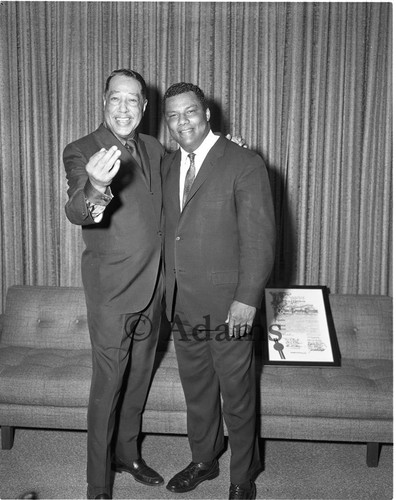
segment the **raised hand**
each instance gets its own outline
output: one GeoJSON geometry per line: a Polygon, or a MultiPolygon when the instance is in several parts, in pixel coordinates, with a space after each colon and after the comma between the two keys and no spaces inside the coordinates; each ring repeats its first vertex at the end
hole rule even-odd
{"type": "Polygon", "coordinates": [[[120,167],[120,162],[119,158],[122,152],[115,146],[113,146],[108,150],[103,148],[92,156],[86,166],[86,170],[92,185],[98,190],[104,193],[117,173],[120,167]]]}

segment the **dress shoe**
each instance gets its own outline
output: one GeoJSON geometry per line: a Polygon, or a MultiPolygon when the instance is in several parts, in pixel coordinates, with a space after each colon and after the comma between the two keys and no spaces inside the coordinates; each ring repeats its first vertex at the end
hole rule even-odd
{"type": "Polygon", "coordinates": [[[253,481],[249,481],[249,482],[241,484],[235,484],[231,483],[229,491],[229,500],[237,499],[246,500],[254,500],[256,497],[256,486],[253,481]]]}
{"type": "Polygon", "coordinates": [[[113,470],[117,472],[128,472],[133,476],[135,480],[146,485],[151,486],[158,486],[164,483],[164,478],[147,465],[143,459],[139,458],[131,463],[131,465],[125,464],[117,459],[112,465],[113,470]]]}
{"type": "Polygon", "coordinates": [[[169,482],[166,487],[169,490],[175,493],[183,493],[194,489],[202,482],[206,480],[210,480],[218,476],[219,472],[219,467],[217,459],[210,462],[206,462],[196,463],[192,462],[184,469],[175,475],[169,482]]]}

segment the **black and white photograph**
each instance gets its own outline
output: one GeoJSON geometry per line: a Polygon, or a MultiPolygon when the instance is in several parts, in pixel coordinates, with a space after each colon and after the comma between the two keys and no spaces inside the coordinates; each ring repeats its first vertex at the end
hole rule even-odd
{"type": "Polygon", "coordinates": [[[33,1],[1,0],[0,11],[0,499],[141,499],[390,500],[394,497],[393,454],[393,3],[384,1],[317,2],[193,1],[33,1]]]}

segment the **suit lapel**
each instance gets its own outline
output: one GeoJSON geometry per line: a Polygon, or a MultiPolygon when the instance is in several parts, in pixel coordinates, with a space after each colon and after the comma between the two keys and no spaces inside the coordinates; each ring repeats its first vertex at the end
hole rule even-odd
{"type": "MultiPolygon", "coordinates": [[[[98,127],[98,128],[96,132],[99,140],[99,145],[104,148],[109,149],[114,145],[118,147],[122,146],[122,145],[118,139],[102,124],[98,127]]],[[[123,149],[125,149],[125,148],[120,149],[123,154],[123,149]]],[[[126,153],[127,153],[126,149],[125,152],[126,153]]]]}
{"type": "Polygon", "coordinates": [[[166,158],[166,168],[164,172],[166,187],[165,200],[169,210],[171,210],[173,214],[179,216],[180,214],[180,197],[179,193],[180,179],[180,171],[181,153],[179,149],[175,152],[169,154],[166,158]]]}
{"type": "MultiPolygon", "coordinates": [[[[193,183],[184,207],[183,211],[191,200],[206,181],[213,168],[216,168],[217,159],[224,155],[224,150],[228,140],[221,136],[218,140],[210,150],[205,159],[193,183]]],[[[180,166],[180,160],[179,163],[180,166]]]]}
{"type": "Polygon", "coordinates": [[[140,150],[143,150],[142,162],[145,162],[144,167],[148,173],[147,179],[140,167],[135,161],[131,155],[121,142],[117,138],[115,135],[102,124],[101,124],[97,130],[101,146],[107,149],[115,145],[118,147],[121,152],[121,156],[120,157],[121,163],[127,165],[128,168],[133,168],[135,172],[143,178],[148,188],[150,189],[150,181],[151,183],[150,174],[150,168],[148,165],[149,160],[147,151],[143,143],[143,141],[139,141],[140,150]]]}
{"type": "Polygon", "coordinates": [[[140,136],[139,141],[139,145],[141,153],[141,157],[146,172],[145,176],[146,184],[152,195],[151,198],[156,212],[160,217],[162,209],[162,196],[161,173],[160,159],[156,156],[154,152],[150,147],[146,147],[146,143],[143,136],[140,136]]]}
{"type": "Polygon", "coordinates": [[[150,152],[148,152],[143,141],[139,138],[139,143],[140,155],[142,163],[142,166],[144,173],[145,180],[149,188],[150,190],[151,188],[151,170],[150,166],[153,162],[153,160],[150,156],[150,152]]]}

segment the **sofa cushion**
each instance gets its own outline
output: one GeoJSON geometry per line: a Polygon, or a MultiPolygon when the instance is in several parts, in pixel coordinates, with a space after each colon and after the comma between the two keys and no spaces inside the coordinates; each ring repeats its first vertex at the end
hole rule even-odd
{"type": "Polygon", "coordinates": [[[40,348],[68,349],[77,350],[90,348],[90,341],[88,332],[85,296],[82,288],[62,287],[43,287],[13,286],[8,289],[7,294],[3,328],[1,339],[2,344],[40,348]]]}
{"type": "Polygon", "coordinates": [[[90,349],[83,349],[78,351],[74,349],[37,349],[28,347],[0,346],[0,403],[52,406],[61,406],[72,407],[87,406],[92,366],[90,349]]]}
{"type": "MultiPolygon", "coordinates": [[[[36,349],[28,347],[0,346],[0,403],[61,407],[86,407],[88,403],[92,366],[91,349],[86,349],[79,351],[71,349],[36,349]]],[[[166,353],[157,352],[155,367],[155,382],[149,395],[146,408],[159,411],[185,411],[185,402],[179,377],[175,355],[173,349],[166,353]]]]}
{"type": "Polygon", "coordinates": [[[261,375],[261,406],[263,414],[272,415],[308,416],[336,418],[380,419],[392,419],[392,361],[371,359],[361,360],[342,358],[342,367],[265,366],[261,375]]]}
{"type": "Polygon", "coordinates": [[[392,325],[393,311],[393,299],[387,296],[353,295],[330,294],[329,298],[336,332],[342,358],[387,360],[391,360],[393,356],[393,329],[392,325]]]}

